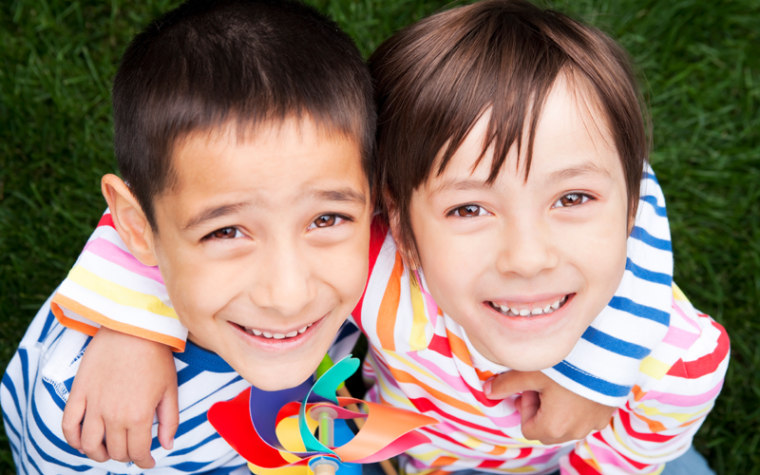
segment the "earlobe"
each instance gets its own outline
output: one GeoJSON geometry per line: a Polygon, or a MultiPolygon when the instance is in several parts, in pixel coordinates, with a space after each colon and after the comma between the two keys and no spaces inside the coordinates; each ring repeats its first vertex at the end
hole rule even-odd
{"type": "Polygon", "coordinates": [[[157,262],[154,250],[154,240],[153,231],[140,205],[124,181],[115,175],[106,173],[101,180],[101,191],[108,204],[115,228],[131,253],[143,264],[149,266],[156,266],[157,262]]]}

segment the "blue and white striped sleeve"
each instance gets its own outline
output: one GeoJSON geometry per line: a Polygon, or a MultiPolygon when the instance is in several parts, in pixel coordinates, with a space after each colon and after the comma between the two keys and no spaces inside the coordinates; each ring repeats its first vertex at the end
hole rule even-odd
{"type": "Polygon", "coordinates": [[[651,167],[647,165],[642,178],[640,199],[633,229],[627,241],[627,261],[623,278],[612,300],[595,319],[568,356],[554,367],[544,370],[545,374],[564,387],[593,401],[610,406],[618,406],[624,403],[639,373],[639,364],[663,338],[668,328],[672,295],[673,260],[669,226],[663,193],[651,167]]]}

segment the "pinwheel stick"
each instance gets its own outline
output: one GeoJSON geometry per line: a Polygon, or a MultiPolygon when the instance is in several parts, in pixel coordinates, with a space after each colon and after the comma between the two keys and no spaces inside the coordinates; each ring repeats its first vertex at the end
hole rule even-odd
{"type": "MultiPolygon", "coordinates": [[[[328,407],[317,407],[311,412],[312,417],[316,419],[318,423],[318,441],[325,446],[330,447],[334,446],[334,418],[338,415],[335,411],[328,407]]],[[[310,462],[309,466],[315,475],[335,475],[340,465],[335,459],[328,457],[317,457],[310,462]]]]}
{"type": "MultiPolygon", "coordinates": [[[[388,460],[384,460],[378,463],[381,468],[386,475],[398,475],[396,470],[392,463],[388,460]]],[[[342,386],[337,389],[337,394],[342,397],[352,398],[351,394],[345,386],[342,386]]],[[[363,428],[364,420],[358,418],[353,420],[359,429],[363,428]]],[[[354,404],[352,404],[346,407],[356,412],[359,412],[359,408],[354,404]]]]}

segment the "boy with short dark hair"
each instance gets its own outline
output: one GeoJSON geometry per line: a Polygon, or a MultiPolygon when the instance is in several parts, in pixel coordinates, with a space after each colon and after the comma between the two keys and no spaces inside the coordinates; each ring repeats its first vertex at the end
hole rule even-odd
{"type": "MultiPolygon", "coordinates": [[[[159,18],[135,37],[123,57],[113,87],[115,150],[122,178],[109,174],[102,178],[102,190],[111,210],[100,221],[115,226],[125,247],[94,234],[87,247],[111,257],[129,253],[154,270],[141,273],[140,280],[168,290],[147,304],[149,308],[187,328],[189,340],[184,352],[175,355],[179,395],[179,427],[172,451],[152,445],[156,468],[161,473],[227,473],[246,470],[245,461],[224,442],[205,418],[212,403],[233,398],[251,383],[267,391],[296,386],[312,375],[362,294],[367,274],[367,253],[372,209],[369,158],[373,148],[375,115],[368,71],[352,41],[336,25],[311,8],[294,2],[242,0],[191,0],[159,18]]],[[[93,461],[67,444],[60,429],[63,409],[89,337],[61,325],[54,312],[63,320],[69,318],[48,301],[34,318],[4,376],[2,386],[3,415],[17,466],[23,473],[140,472],[132,463],[93,461]]],[[[124,287],[111,289],[108,296],[129,308],[137,295],[124,287]]],[[[84,269],[71,279],[72,285],[98,278],[84,269]]],[[[97,296],[80,300],[97,309],[97,296]]],[[[120,433],[105,433],[105,439],[123,437],[120,433]]],[[[117,458],[129,462],[129,453],[117,458]]]]}

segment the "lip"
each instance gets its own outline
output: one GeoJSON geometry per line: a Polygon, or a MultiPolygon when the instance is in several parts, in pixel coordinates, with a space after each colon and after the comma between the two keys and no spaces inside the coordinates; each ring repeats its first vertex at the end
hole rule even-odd
{"type": "Polygon", "coordinates": [[[298,333],[294,336],[280,339],[276,338],[255,335],[249,332],[241,325],[231,321],[228,322],[237,334],[250,345],[270,351],[282,351],[303,345],[307,341],[318,331],[327,316],[327,314],[317,320],[305,325],[285,331],[269,330],[264,330],[272,334],[279,333],[284,335],[293,332],[298,333]],[[301,332],[298,331],[305,327],[307,328],[301,332]]]}

